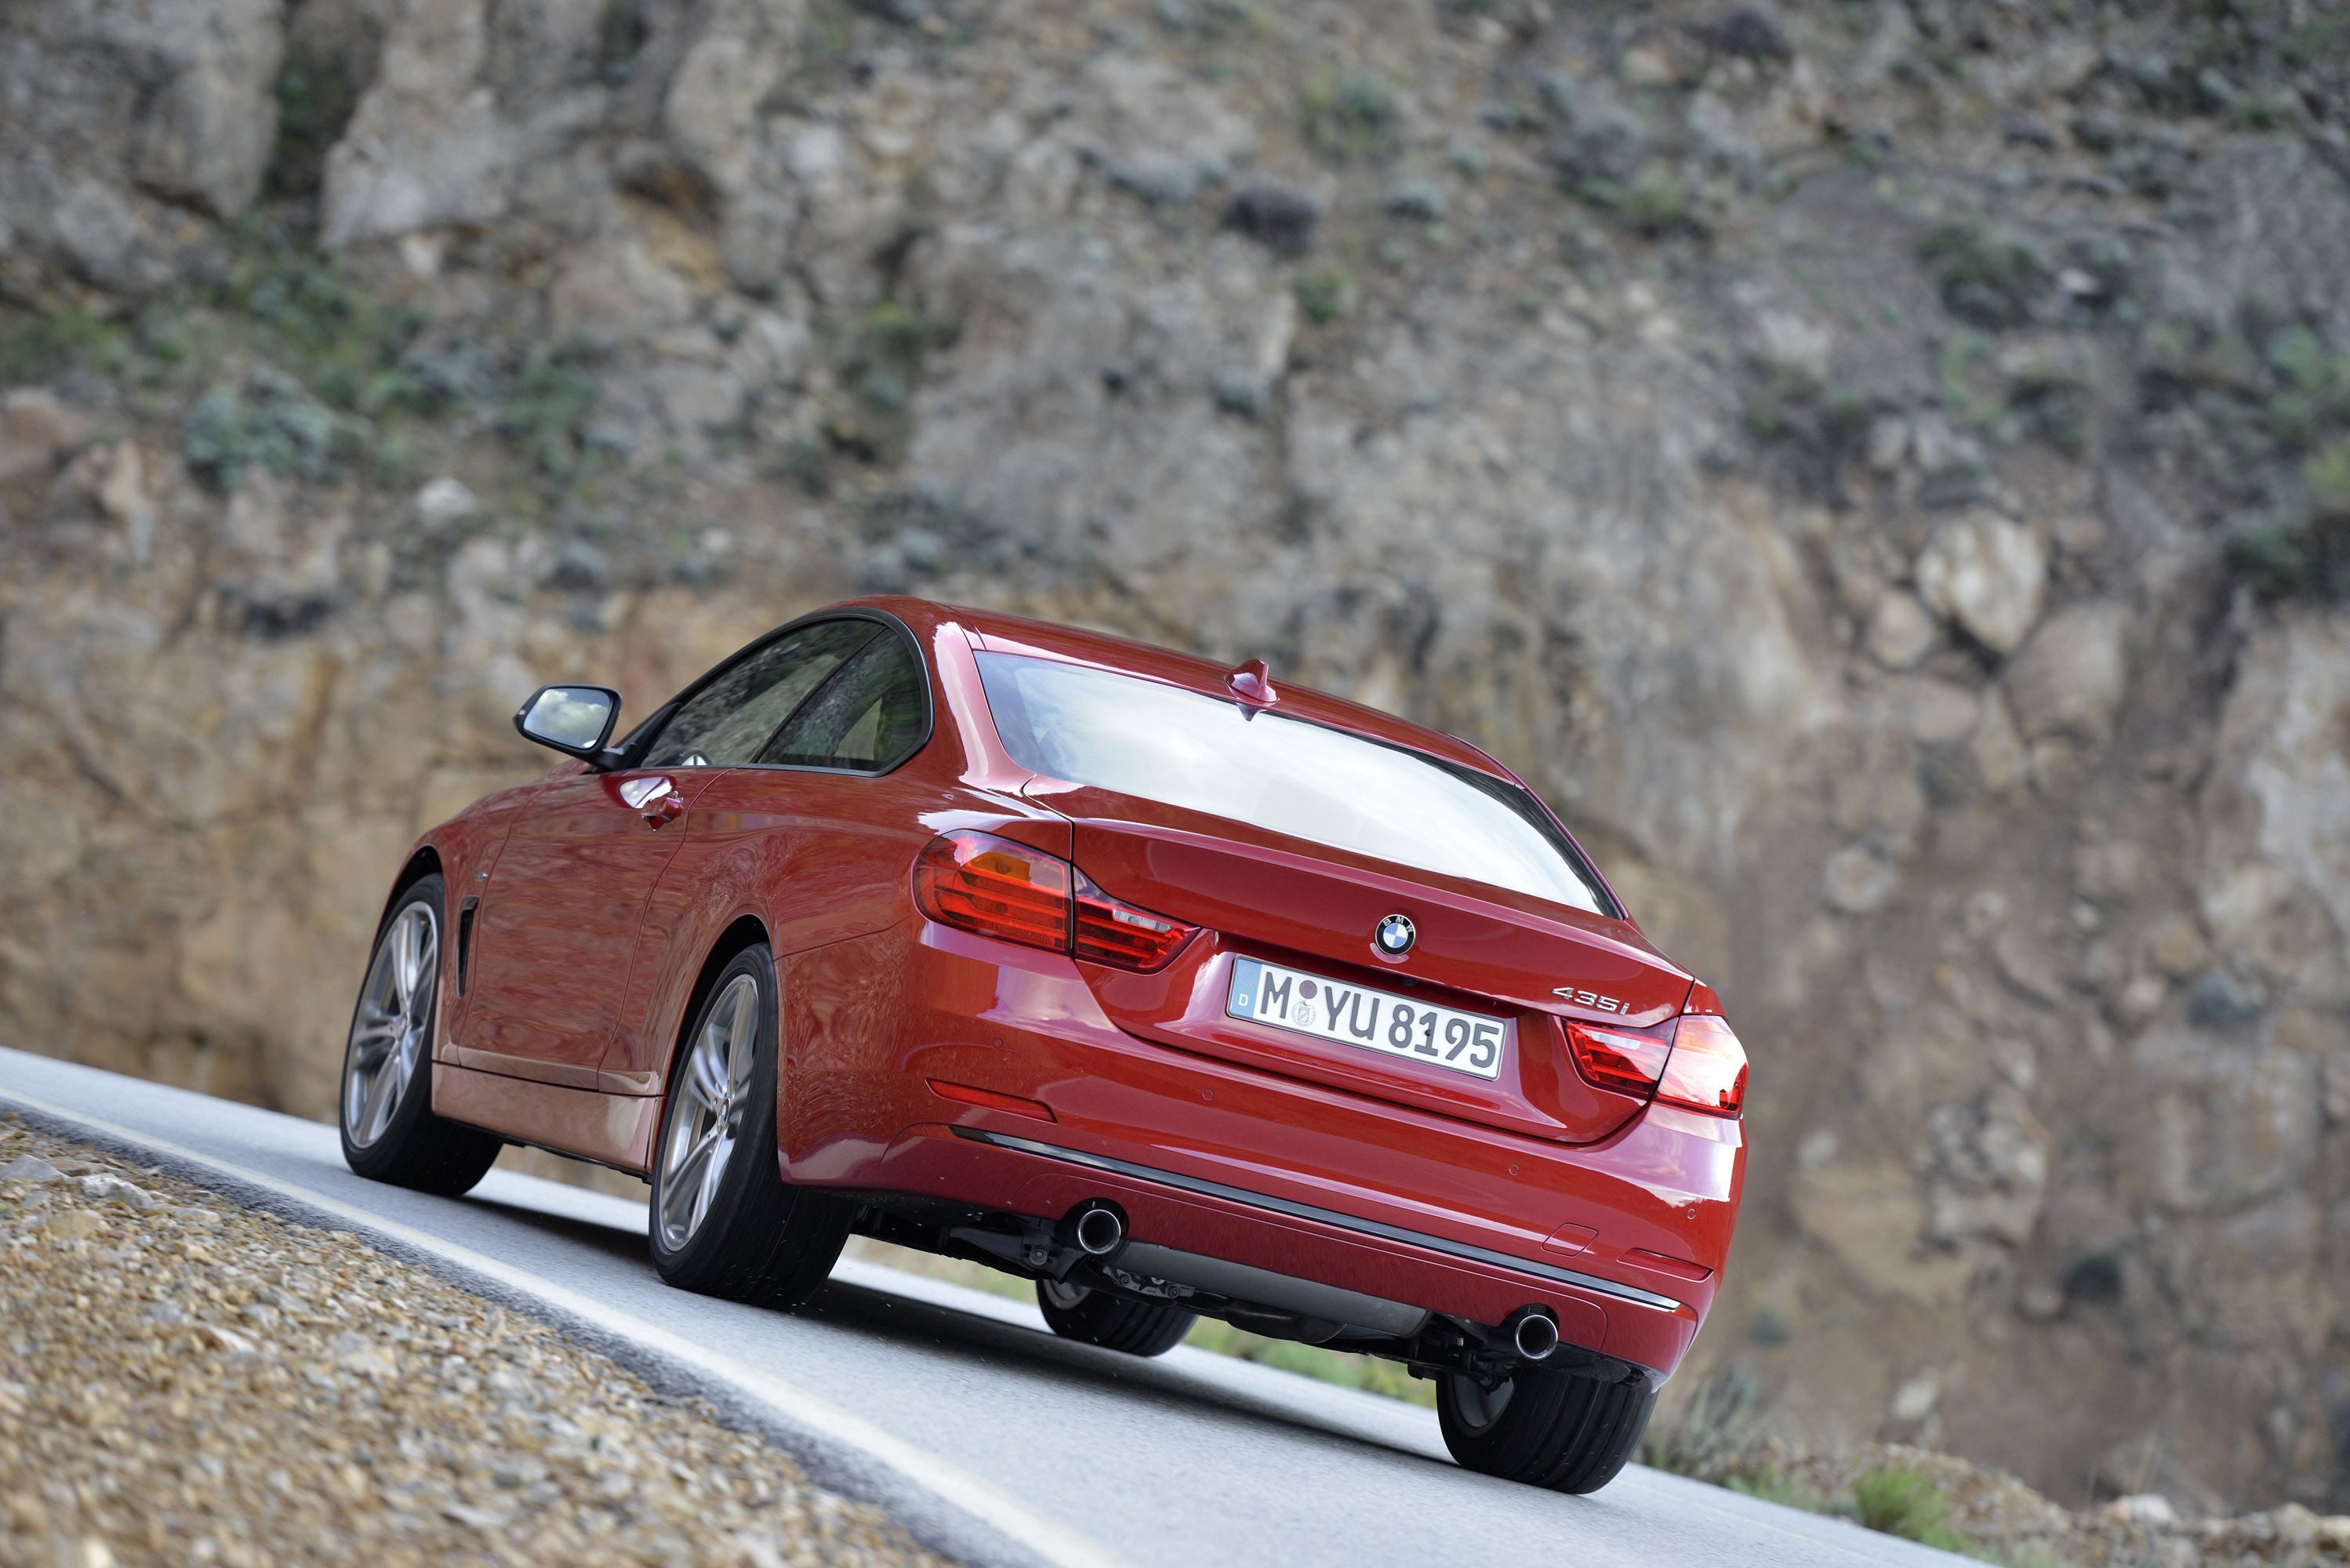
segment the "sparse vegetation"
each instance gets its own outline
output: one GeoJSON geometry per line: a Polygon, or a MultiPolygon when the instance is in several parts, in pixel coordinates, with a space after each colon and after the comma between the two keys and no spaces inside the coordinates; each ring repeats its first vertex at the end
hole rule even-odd
{"type": "Polygon", "coordinates": [[[2027,323],[2053,282],[2048,268],[2036,251],[2020,240],[1992,233],[1975,223],[1950,223],[1937,226],[1919,243],[1918,258],[1935,272],[1942,301],[1951,315],[1970,325],[1994,332],[2027,323]]]}
{"type": "Polygon", "coordinates": [[[1310,322],[1317,326],[1327,326],[1347,313],[1353,296],[1353,279],[1347,267],[1335,265],[1307,269],[1299,275],[1294,286],[1300,308],[1310,322]]]}
{"type": "Polygon", "coordinates": [[[1307,142],[1324,156],[1341,161],[1379,156],[1391,150],[1400,130],[1400,102],[1397,87],[1385,80],[1358,73],[1334,78],[1323,78],[1306,87],[1301,101],[1301,126],[1307,142]]]}
{"type": "Polygon", "coordinates": [[[1924,1469],[1907,1466],[1881,1468],[1864,1474],[1855,1482],[1848,1513],[1865,1527],[1947,1551],[1970,1552],[1971,1543],[1947,1524],[1951,1500],[1924,1469]]]}

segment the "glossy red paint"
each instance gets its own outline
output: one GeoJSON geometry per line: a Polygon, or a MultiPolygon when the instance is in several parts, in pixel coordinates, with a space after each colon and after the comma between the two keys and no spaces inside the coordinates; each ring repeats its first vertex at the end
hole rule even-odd
{"type": "MultiPolygon", "coordinates": [[[[466,995],[449,943],[433,1102],[443,1116],[643,1172],[679,1038],[731,934],[770,943],[784,983],[778,1154],[787,1178],[890,1202],[919,1198],[1047,1219],[1098,1196],[1124,1206],[1136,1239],[1289,1273],[1491,1324],[1531,1303],[1553,1308],[1566,1342],[1667,1374],[1678,1366],[1717,1290],[1743,1185],[1743,1123],[1591,1082],[1568,1050],[1568,1023],[1670,1033],[1679,1015],[1720,1013],[1720,1001],[1651,945],[1634,922],[1304,842],[1248,825],[1036,775],[1014,761],[994,727],[974,654],[1008,651],[1125,672],[1234,701],[1229,669],[1099,635],[905,598],[858,600],[901,628],[929,668],[932,732],[910,759],[879,776],[779,765],[591,772],[577,763],[481,803],[423,836],[456,901],[478,898],[466,995]],[[1201,930],[1155,972],[1138,972],[927,920],[912,898],[913,864],[938,836],[967,827],[1069,861],[1107,897],[1201,930]],[[1492,1082],[1224,1016],[1233,963],[1253,957],[1501,1021],[1509,1032],[1503,1071],[1492,1082]],[[1373,946],[1373,928],[1397,911],[1417,923],[1418,945],[1399,960],[1373,946]]],[[[1278,711],[1428,753],[1514,784],[1507,771],[1467,743],[1253,670],[1278,711]]]]}

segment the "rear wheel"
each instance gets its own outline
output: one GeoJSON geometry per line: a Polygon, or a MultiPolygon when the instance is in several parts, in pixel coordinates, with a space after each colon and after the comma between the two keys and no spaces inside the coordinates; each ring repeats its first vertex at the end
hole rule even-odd
{"type": "Polygon", "coordinates": [[[737,953],[712,985],[674,1068],[656,1153],[649,1231],[652,1260],[669,1284],[701,1293],[785,1309],[802,1303],[825,1282],[847,1237],[855,1206],[812,1189],[788,1186],[780,1175],[777,1138],[778,991],[772,954],[764,944],[737,953]]]}
{"type": "Polygon", "coordinates": [[[1448,1449],[1463,1468],[1500,1478],[1572,1493],[1596,1492],[1614,1479],[1628,1459],[1644,1431],[1655,1402],[1656,1391],[1645,1383],[1609,1384],[1559,1369],[1524,1366],[1490,1388],[1460,1373],[1439,1373],[1437,1397],[1440,1424],[1448,1449]]]}
{"type": "Polygon", "coordinates": [[[473,1189],[493,1164],[504,1142],[496,1136],[443,1120],[430,1109],[431,1055],[436,1022],[444,882],[437,873],[413,882],[398,898],[377,940],[349,1029],[338,1119],[348,1167],[364,1178],[452,1197],[473,1189]]]}
{"type": "Polygon", "coordinates": [[[1196,1314],[1176,1307],[1132,1302],[1100,1292],[1050,1280],[1037,1282],[1038,1303],[1048,1324],[1056,1335],[1144,1357],[1162,1355],[1181,1342],[1196,1320],[1196,1314]]]}

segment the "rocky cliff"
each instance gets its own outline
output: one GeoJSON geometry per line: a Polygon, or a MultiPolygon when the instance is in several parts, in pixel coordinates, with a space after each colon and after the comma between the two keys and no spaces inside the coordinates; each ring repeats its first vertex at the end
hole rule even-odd
{"type": "Polygon", "coordinates": [[[11,1042],[325,1115],[349,997],[388,874],[417,828],[535,768],[505,718],[542,679],[609,680],[639,712],[750,634],[847,592],[896,588],[1079,621],[1275,670],[1471,737],[1521,770],[1582,832],[1659,941],[1721,986],[1755,1059],[1752,1187],[1726,1296],[1679,1392],[1727,1368],[1797,1438],[1919,1440],[2009,1467],[2059,1498],[2160,1490],[2183,1511],[2350,1494],[2350,19],[2320,0],[1811,0],[1777,8],[1493,0],[1251,5],[1230,0],[6,0],[0,20],[0,1028],[11,1042]]]}

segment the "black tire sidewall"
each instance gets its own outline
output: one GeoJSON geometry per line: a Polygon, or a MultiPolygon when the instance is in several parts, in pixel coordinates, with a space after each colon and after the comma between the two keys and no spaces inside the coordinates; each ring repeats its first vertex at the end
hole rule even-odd
{"type": "Polygon", "coordinates": [[[667,1093],[654,1147],[648,1238],[653,1261],[663,1275],[697,1275],[709,1272],[730,1244],[726,1219],[740,1209],[761,1175],[781,1186],[777,1150],[777,1060],[780,1033],[780,989],[770,949],[757,943],[738,952],[712,981],[671,1062],[667,1093]],[[676,1085],[712,1013],[734,976],[751,974],[760,995],[753,1074],[743,1122],[719,1187],[699,1228],[683,1247],[672,1251],[663,1244],[660,1217],[662,1196],[660,1163],[679,1102],[676,1085]]]}
{"type": "Polygon", "coordinates": [[[398,1179],[409,1161],[410,1151],[432,1119],[432,1076],[442,1013],[442,981],[446,970],[445,879],[438,873],[432,873],[411,884],[395,900],[380,923],[353,1007],[354,1026],[383,942],[400,916],[412,903],[428,903],[435,922],[436,942],[432,1015],[416,1070],[382,1135],[363,1148],[353,1143],[347,1119],[350,1042],[348,1033],[344,1062],[337,1078],[338,1130],[346,1161],[357,1174],[380,1179],[398,1179]]]}

